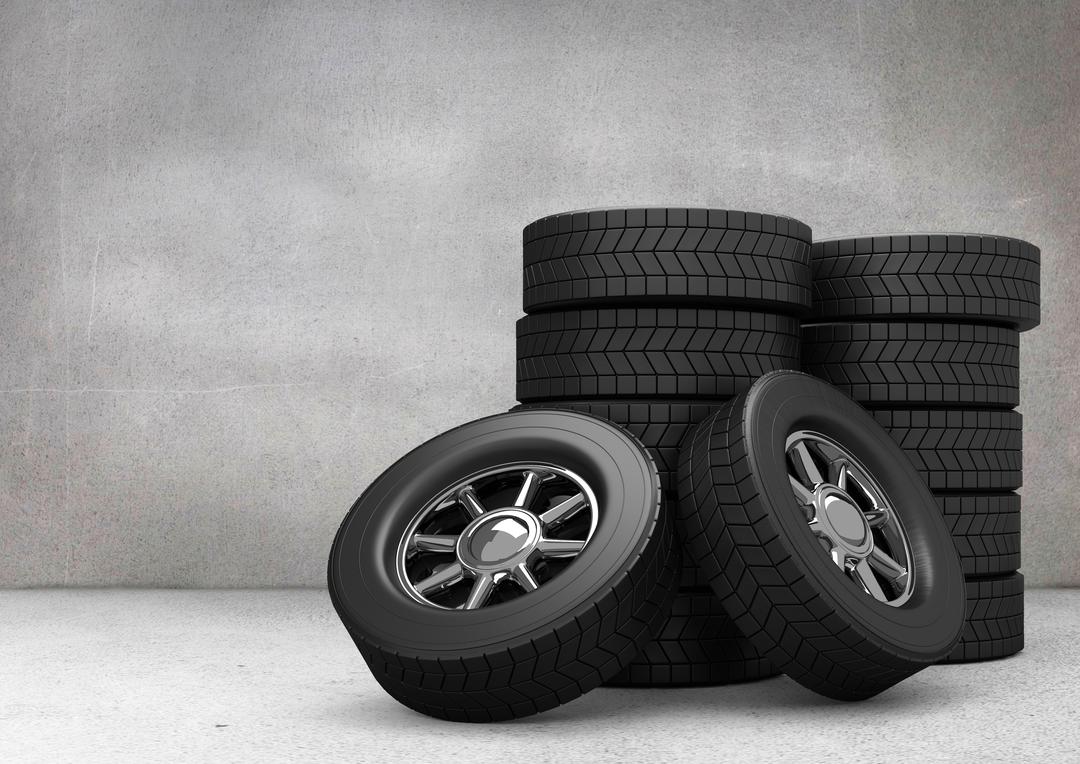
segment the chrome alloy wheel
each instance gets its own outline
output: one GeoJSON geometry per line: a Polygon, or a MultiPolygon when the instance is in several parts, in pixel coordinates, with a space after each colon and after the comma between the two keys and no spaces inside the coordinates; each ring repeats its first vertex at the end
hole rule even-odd
{"type": "Polygon", "coordinates": [[[516,463],[503,465],[469,476],[450,487],[422,508],[400,539],[396,556],[397,579],[408,594],[421,603],[439,608],[472,610],[512,599],[541,587],[561,572],[588,545],[598,522],[598,501],[590,486],[577,474],[552,464],[516,463]]]}
{"type": "Polygon", "coordinates": [[[798,431],[788,437],[785,447],[790,485],[813,533],[835,564],[865,592],[876,599],[891,606],[900,606],[909,599],[914,587],[915,572],[909,543],[899,514],[870,472],[846,449],[828,437],[812,431],[798,431]]]}

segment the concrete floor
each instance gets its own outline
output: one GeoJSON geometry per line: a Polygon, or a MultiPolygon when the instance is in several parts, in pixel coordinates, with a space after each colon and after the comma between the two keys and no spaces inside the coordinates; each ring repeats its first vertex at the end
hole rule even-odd
{"type": "Polygon", "coordinates": [[[856,705],[828,701],[783,678],[727,687],[668,690],[601,689],[544,715],[497,725],[462,725],[426,718],[397,704],[372,680],[321,591],[36,590],[0,592],[0,761],[300,760],[505,762],[673,760],[852,761],[1080,761],[1080,590],[1040,590],[1028,592],[1027,650],[1012,659],[989,663],[931,668],[872,700],[856,705]]]}

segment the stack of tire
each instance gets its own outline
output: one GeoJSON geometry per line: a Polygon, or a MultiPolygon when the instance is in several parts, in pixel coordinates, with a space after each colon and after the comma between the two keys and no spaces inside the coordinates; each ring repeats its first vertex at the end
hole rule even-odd
{"type": "Polygon", "coordinates": [[[1015,409],[1019,401],[1019,333],[1039,324],[1039,249],[1028,242],[1006,237],[963,234],[871,236],[818,241],[812,246],[813,312],[803,325],[803,369],[833,384],[867,408],[909,456],[934,493],[959,552],[967,580],[967,621],[961,641],[948,658],[949,662],[986,660],[1014,654],[1023,648],[1023,576],[1016,572],[1020,565],[1020,496],[1015,492],[1021,485],[1021,416],[1015,409]]]}
{"type": "MultiPolygon", "coordinates": [[[[565,408],[600,416],[627,429],[646,446],[658,468],[666,502],[674,505],[679,447],[688,431],[768,371],[798,368],[800,321],[810,308],[809,226],[783,216],[716,209],[628,208],[570,212],[542,218],[524,228],[524,312],[517,325],[517,397],[523,408],[565,408]]],[[[705,579],[686,558],[672,612],[661,632],[610,684],[643,686],[719,684],[754,679],[779,673],[733,626],[705,579]]]]}

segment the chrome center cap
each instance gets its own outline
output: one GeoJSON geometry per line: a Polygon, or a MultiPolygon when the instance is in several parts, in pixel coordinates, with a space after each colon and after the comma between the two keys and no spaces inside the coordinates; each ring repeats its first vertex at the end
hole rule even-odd
{"type": "Polygon", "coordinates": [[[505,517],[483,524],[471,538],[469,549],[470,553],[475,559],[487,563],[498,563],[512,558],[521,552],[528,539],[529,529],[527,525],[516,518],[505,517]]]}
{"type": "Polygon", "coordinates": [[[477,571],[496,572],[506,570],[527,559],[534,550],[541,536],[541,529],[536,515],[516,508],[505,508],[488,512],[478,517],[463,531],[458,540],[457,551],[460,560],[467,567],[477,571]]]}
{"type": "Polygon", "coordinates": [[[842,490],[834,486],[821,486],[820,492],[815,502],[818,520],[832,531],[831,535],[845,547],[854,556],[862,557],[870,553],[873,546],[871,530],[863,514],[853,500],[842,490]]]}

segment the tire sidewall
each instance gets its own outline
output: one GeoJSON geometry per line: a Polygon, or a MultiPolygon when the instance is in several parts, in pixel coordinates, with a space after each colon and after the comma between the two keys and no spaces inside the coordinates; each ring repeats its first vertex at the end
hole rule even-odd
{"type": "Polygon", "coordinates": [[[659,477],[651,459],[637,440],[614,425],[580,412],[532,410],[500,415],[472,422],[428,441],[385,471],[351,509],[335,539],[329,563],[329,585],[336,608],[358,641],[418,655],[463,657],[500,643],[512,643],[581,617],[637,558],[656,533],[660,518],[659,477]],[[398,543],[421,507],[463,478],[503,463],[552,463],[577,473],[593,488],[600,506],[599,520],[589,544],[564,571],[532,593],[470,612],[442,609],[416,602],[404,591],[394,571],[398,543]]]}

